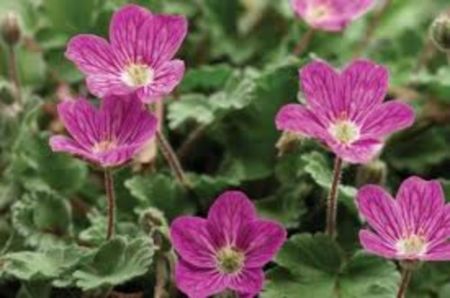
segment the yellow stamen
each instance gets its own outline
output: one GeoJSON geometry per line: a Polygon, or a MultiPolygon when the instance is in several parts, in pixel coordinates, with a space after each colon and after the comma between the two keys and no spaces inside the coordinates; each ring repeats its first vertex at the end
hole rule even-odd
{"type": "Polygon", "coordinates": [[[360,130],[356,124],[350,121],[346,120],[340,120],[330,126],[329,131],[332,136],[339,142],[343,144],[348,145],[352,143],[358,139],[360,134],[360,130]]]}
{"type": "Polygon", "coordinates": [[[218,266],[220,271],[227,274],[231,274],[235,273],[240,272],[244,265],[245,255],[238,250],[230,246],[226,246],[221,249],[217,252],[216,258],[218,266]]]}
{"type": "Polygon", "coordinates": [[[149,84],[153,81],[154,77],[154,73],[152,69],[148,65],[142,64],[135,64],[133,63],[128,65],[122,75],[122,81],[127,85],[131,87],[141,87],[149,84]]]}

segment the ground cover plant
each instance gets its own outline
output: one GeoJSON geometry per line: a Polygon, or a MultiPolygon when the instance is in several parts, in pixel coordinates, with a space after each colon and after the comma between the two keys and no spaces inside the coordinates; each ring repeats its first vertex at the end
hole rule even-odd
{"type": "Polygon", "coordinates": [[[450,7],[448,1],[396,0],[226,0],[0,0],[0,297],[40,298],[55,297],[147,297],[382,298],[450,298],[450,145],[450,7]]]}

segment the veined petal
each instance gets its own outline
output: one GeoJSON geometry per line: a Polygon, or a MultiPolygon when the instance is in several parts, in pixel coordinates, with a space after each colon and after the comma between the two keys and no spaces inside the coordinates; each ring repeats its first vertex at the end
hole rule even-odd
{"type": "Polygon", "coordinates": [[[341,79],[342,85],[343,99],[344,99],[348,117],[357,123],[360,123],[366,116],[370,112],[378,105],[382,103],[385,97],[388,87],[389,75],[388,70],[384,67],[367,60],[355,60],[343,71],[341,79]]]}
{"type": "Polygon", "coordinates": [[[137,145],[122,145],[116,148],[103,152],[95,154],[97,161],[101,166],[105,167],[109,167],[118,166],[123,164],[132,159],[142,148],[145,143],[137,145]]]}
{"type": "Polygon", "coordinates": [[[155,71],[155,78],[153,82],[149,85],[141,88],[137,90],[138,97],[145,103],[149,103],[154,102],[169,94],[176,88],[183,78],[185,69],[184,62],[180,60],[173,60],[163,64],[162,66],[155,71]]]}
{"type": "Polygon", "coordinates": [[[428,251],[426,255],[421,258],[422,260],[429,261],[450,261],[450,241],[446,239],[446,241],[437,246],[434,247],[428,251]]]}
{"type": "Polygon", "coordinates": [[[238,236],[236,243],[237,247],[241,249],[245,254],[245,268],[262,268],[266,263],[270,262],[286,240],[287,234],[286,230],[279,224],[275,222],[267,220],[256,220],[249,223],[242,228],[238,236]]]}
{"type": "Polygon", "coordinates": [[[397,204],[395,201],[385,190],[378,186],[372,185],[363,186],[358,192],[357,197],[357,203],[359,211],[367,220],[369,224],[377,233],[385,243],[390,243],[392,247],[401,236],[402,228],[402,224],[397,204]]]}
{"type": "Polygon", "coordinates": [[[222,292],[227,288],[229,281],[227,277],[221,274],[217,270],[193,266],[182,259],[180,259],[176,266],[175,275],[176,284],[179,289],[190,297],[194,298],[206,298],[222,292]]]}
{"type": "Polygon", "coordinates": [[[126,95],[132,93],[133,89],[124,84],[122,80],[119,72],[115,73],[108,73],[88,74],[86,79],[86,83],[88,88],[91,93],[101,98],[111,95],[126,95]]]}
{"type": "Polygon", "coordinates": [[[113,15],[110,25],[110,32],[109,32],[111,44],[117,56],[123,64],[131,62],[137,62],[144,59],[145,42],[143,39],[143,32],[145,32],[146,21],[153,17],[150,11],[137,5],[130,4],[124,6],[113,15]]]}
{"type": "Polygon", "coordinates": [[[301,105],[299,104],[288,104],[281,108],[276,117],[276,125],[279,130],[284,130],[299,133],[306,136],[319,138],[323,139],[325,133],[325,129],[313,113],[301,105]]]}
{"type": "Polygon", "coordinates": [[[369,135],[372,137],[383,137],[386,135],[411,126],[414,122],[415,117],[413,109],[408,105],[399,101],[391,101],[375,107],[368,115],[367,118],[363,120],[363,124],[361,130],[363,134],[369,135]]]}
{"type": "Polygon", "coordinates": [[[52,151],[57,152],[64,152],[89,159],[91,160],[93,156],[76,142],[72,139],[69,138],[65,136],[58,135],[56,136],[52,136],[50,139],[49,143],[52,150],[52,151]]]}
{"type": "Polygon", "coordinates": [[[219,196],[210,209],[208,215],[208,228],[212,237],[215,239],[214,243],[218,243],[220,247],[227,245],[234,245],[242,228],[248,223],[256,219],[257,214],[254,206],[244,193],[237,191],[228,191],[219,196]]]}
{"type": "Polygon", "coordinates": [[[58,114],[70,134],[80,146],[89,151],[92,147],[99,139],[97,112],[91,104],[86,100],[82,98],[75,100],[67,100],[58,104],[58,114]]]}
{"type": "Polygon", "coordinates": [[[205,219],[194,217],[185,216],[177,218],[171,225],[170,230],[170,235],[174,248],[181,257],[181,258],[194,265],[203,268],[208,268],[213,269],[217,267],[215,260],[215,255],[217,248],[211,237],[207,227],[207,223],[205,219]]]}
{"type": "Polygon", "coordinates": [[[359,234],[360,242],[364,249],[369,252],[383,257],[385,258],[392,259],[396,257],[396,251],[392,245],[392,244],[381,238],[377,235],[367,230],[361,230],[359,234]]]}
{"type": "Polygon", "coordinates": [[[97,36],[93,35],[82,34],[74,37],[69,41],[65,55],[69,59],[75,63],[80,70],[87,75],[108,75],[113,76],[120,73],[121,66],[118,62],[115,56],[106,40],[97,36]]]}
{"type": "Polygon", "coordinates": [[[243,271],[235,276],[231,277],[229,285],[229,288],[242,293],[252,293],[257,294],[262,291],[264,280],[264,271],[260,268],[244,268],[243,271]]]}
{"type": "Polygon", "coordinates": [[[324,62],[320,61],[315,61],[303,67],[300,71],[300,78],[302,89],[305,94],[307,100],[308,106],[320,120],[323,124],[335,119],[343,110],[342,107],[343,102],[339,75],[331,66],[324,62]]]}
{"type": "Polygon", "coordinates": [[[397,201],[400,208],[401,217],[403,220],[403,228],[406,233],[412,233],[418,235],[425,233],[428,236],[430,226],[434,226],[433,221],[437,219],[444,207],[444,194],[441,186],[438,181],[427,181],[417,177],[411,177],[404,181],[400,187],[397,196],[397,201]]]}
{"type": "Polygon", "coordinates": [[[429,219],[426,224],[422,229],[427,232],[428,249],[432,251],[434,247],[437,247],[448,241],[450,233],[450,205],[446,204],[443,208],[432,217],[434,218],[429,219]]]}
{"type": "Polygon", "coordinates": [[[350,145],[344,145],[336,143],[337,142],[329,137],[325,140],[334,153],[343,159],[344,161],[355,164],[363,164],[368,162],[374,159],[381,150],[383,145],[380,141],[372,138],[364,138],[359,140],[355,142],[350,145]]]}

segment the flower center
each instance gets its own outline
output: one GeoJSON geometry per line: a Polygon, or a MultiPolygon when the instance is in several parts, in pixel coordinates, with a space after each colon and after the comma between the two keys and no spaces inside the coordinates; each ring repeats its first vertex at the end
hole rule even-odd
{"type": "Polygon", "coordinates": [[[147,85],[153,81],[154,77],[154,73],[152,69],[148,65],[142,64],[135,64],[133,63],[126,66],[125,70],[122,74],[122,81],[127,85],[131,87],[141,87],[147,85]]]}
{"type": "Polygon", "coordinates": [[[339,120],[339,121],[331,125],[329,129],[330,134],[338,141],[343,144],[348,145],[352,143],[358,139],[360,134],[360,130],[356,124],[350,121],[346,120],[339,120]]]}
{"type": "Polygon", "coordinates": [[[400,255],[413,256],[420,255],[425,253],[427,248],[427,244],[426,240],[422,237],[417,235],[412,235],[407,238],[402,239],[397,242],[396,246],[397,250],[400,255]]]}
{"type": "Polygon", "coordinates": [[[96,153],[100,153],[114,149],[117,145],[115,141],[104,140],[94,144],[93,149],[94,152],[96,153]]]}
{"type": "Polygon", "coordinates": [[[228,246],[221,249],[217,252],[216,258],[218,266],[220,271],[227,274],[231,274],[239,272],[243,268],[245,257],[243,253],[236,249],[228,246]]]}
{"type": "Polygon", "coordinates": [[[320,5],[318,6],[313,6],[308,9],[307,18],[312,21],[317,21],[322,19],[329,15],[329,8],[325,5],[320,5]]]}

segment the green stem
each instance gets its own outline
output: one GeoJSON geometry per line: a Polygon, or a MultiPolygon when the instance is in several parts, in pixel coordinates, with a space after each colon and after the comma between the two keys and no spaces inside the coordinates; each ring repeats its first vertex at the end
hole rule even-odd
{"type": "Polygon", "coordinates": [[[412,274],[412,270],[407,268],[404,268],[402,272],[402,274],[400,286],[396,297],[399,298],[405,298],[406,296],[407,289],[409,285],[411,278],[412,274]]]}
{"type": "Polygon", "coordinates": [[[114,183],[112,170],[109,168],[105,168],[104,173],[104,179],[106,195],[107,199],[108,211],[107,232],[107,236],[106,239],[109,240],[113,237],[114,233],[115,213],[115,198],[114,183]]]}
{"type": "Polygon", "coordinates": [[[327,203],[327,207],[326,230],[326,234],[335,239],[336,233],[337,211],[337,207],[338,203],[337,200],[338,194],[338,190],[341,178],[342,170],[342,163],[343,163],[342,159],[336,156],[334,165],[332,185],[328,196],[327,203]]]}
{"type": "Polygon", "coordinates": [[[312,40],[316,31],[311,27],[310,27],[297,44],[295,48],[294,49],[293,54],[296,56],[301,56],[308,47],[312,40]]]}
{"type": "Polygon", "coordinates": [[[9,57],[9,74],[10,80],[13,84],[15,89],[15,97],[16,101],[18,104],[22,104],[22,93],[20,80],[18,72],[18,67],[16,53],[14,46],[10,45],[9,47],[8,45],[9,57]]]}

